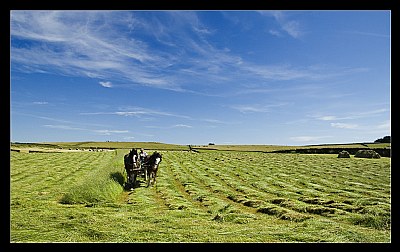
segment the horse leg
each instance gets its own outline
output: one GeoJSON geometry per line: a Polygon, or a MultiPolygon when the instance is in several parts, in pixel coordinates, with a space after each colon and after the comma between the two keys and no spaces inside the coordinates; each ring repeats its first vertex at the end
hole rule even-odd
{"type": "Polygon", "coordinates": [[[126,169],[127,176],[127,180],[125,184],[125,188],[128,189],[130,185],[130,180],[131,180],[129,171],[127,170],[126,169]]]}
{"type": "Polygon", "coordinates": [[[151,176],[152,172],[147,170],[146,168],[146,187],[149,187],[151,180],[151,176]]]}
{"type": "Polygon", "coordinates": [[[155,182],[155,172],[153,171],[151,171],[149,176],[149,180],[148,184],[153,186],[155,182]]]}
{"type": "Polygon", "coordinates": [[[131,190],[134,186],[135,179],[134,172],[132,171],[127,171],[128,175],[128,181],[129,187],[131,190]]]}
{"type": "Polygon", "coordinates": [[[137,174],[135,171],[133,174],[133,182],[132,183],[134,188],[136,185],[137,178],[137,174]]]}
{"type": "Polygon", "coordinates": [[[154,183],[155,187],[157,184],[156,179],[157,175],[157,171],[155,171],[154,174],[154,183]]]}
{"type": "Polygon", "coordinates": [[[149,186],[150,178],[147,167],[144,168],[145,175],[146,187],[148,187],[149,186]]]}
{"type": "Polygon", "coordinates": [[[151,185],[154,186],[155,184],[155,173],[153,170],[151,178],[151,185]]]}

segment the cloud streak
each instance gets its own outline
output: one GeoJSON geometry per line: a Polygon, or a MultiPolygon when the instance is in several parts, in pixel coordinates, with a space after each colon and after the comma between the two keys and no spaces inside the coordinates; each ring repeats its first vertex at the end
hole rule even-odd
{"type": "Polygon", "coordinates": [[[99,84],[104,87],[109,88],[113,87],[112,83],[108,81],[106,82],[104,82],[100,81],[99,84]]]}
{"type": "Polygon", "coordinates": [[[84,128],[69,126],[71,125],[60,125],[46,124],[42,126],[49,128],[64,130],[83,131],[87,131],[101,135],[105,135],[120,134],[129,133],[129,131],[127,130],[118,130],[100,129],[99,130],[93,129],[84,128]]]}
{"type": "Polygon", "coordinates": [[[156,126],[148,125],[150,126],[145,126],[146,128],[159,129],[165,129],[182,128],[192,128],[193,126],[185,124],[174,124],[176,125],[164,126],[156,126]]]}
{"type": "Polygon", "coordinates": [[[287,105],[287,103],[276,103],[278,104],[259,105],[260,104],[254,105],[237,105],[231,106],[231,108],[237,110],[242,113],[252,113],[256,112],[263,113],[270,112],[272,108],[274,108],[281,107],[287,105]]]}
{"type": "Polygon", "coordinates": [[[349,114],[346,116],[339,116],[333,115],[319,116],[315,117],[319,120],[325,121],[344,120],[350,120],[364,118],[375,116],[386,112],[389,110],[387,109],[375,109],[377,110],[373,110],[364,112],[353,113],[349,114]]]}
{"type": "Polygon", "coordinates": [[[161,67],[165,62],[164,58],[152,53],[147,49],[147,45],[127,35],[127,31],[123,28],[125,24],[128,13],[124,12],[85,12],[84,16],[80,11],[12,11],[11,16],[11,35],[14,41],[21,39],[31,41],[30,46],[26,48],[12,46],[12,62],[16,62],[25,66],[22,70],[29,71],[41,70],[55,72],[62,74],[104,79],[114,78],[120,81],[127,80],[137,84],[171,88],[175,85],[162,75],[154,79],[154,69],[161,67]],[[104,24],[99,26],[99,22],[104,24]]]}
{"type": "Polygon", "coordinates": [[[83,112],[79,114],[82,115],[115,115],[128,117],[131,116],[139,117],[144,116],[160,116],[173,117],[189,119],[191,118],[188,116],[162,111],[161,111],[150,109],[139,107],[130,107],[128,108],[127,108],[123,111],[103,112],[83,112]]]}
{"type": "Polygon", "coordinates": [[[330,125],[335,128],[351,129],[357,129],[358,127],[358,125],[356,124],[340,123],[331,123],[330,125]]]}
{"type": "MultiPolygon", "coordinates": [[[[292,37],[297,39],[301,37],[304,33],[301,28],[301,25],[299,21],[295,20],[289,19],[287,15],[281,11],[260,11],[259,13],[266,16],[272,16],[276,21],[279,25],[281,30],[285,31],[286,33],[292,37]]],[[[279,32],[275,30],[269,31],[272,35],[279,36],[281,36],[279,32]]]]}

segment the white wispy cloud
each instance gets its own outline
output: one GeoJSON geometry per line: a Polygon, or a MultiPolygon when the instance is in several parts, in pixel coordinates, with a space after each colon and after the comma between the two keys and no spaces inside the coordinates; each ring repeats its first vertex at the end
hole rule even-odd
{"type": "MultiPolygon", "coordinates": [[[[128,87],[134,85],[140,85],[182,92],[189,92],[206,95],[219,95],[208,91],[211,87],[220,87],[224,84],[231,85],[233,81],[239,87],[246,81],[252,80],[256,83],[266,81],[305,80],[315,81],[330,77],[336,73],[346,71],[332,71],[327,68],[316,68],[312,66],[264,65],[246,61],[241,56],[234,53],[227,47],[217,48],[208,37],[215,32],[205,25],[194,11],[176,11],[156,12],[144,18],[139,13],[124,11],[11,11],[11,61],[13,69],[26,72],[49,72],[62,75],[81,76],[98,79],[98,83],[105,87],[128,87]],[[13,42],[19,40],[30,41],[23,47],[13,42]],[[142,34],[154,38],[153,43],[137,34],[142,34]]],[[[297,39],[302,34],[297,22],[288,18],[286,13],[278,12],[265,12],[277,20],[284,31],[297,39]]]]}
{"type": "Polygon", "coordinates": [[[76,127],[68,125],[60,125],[62,124],[57,125],[49,124],[45,124],[44,127],[56,129],[67,130],[73,130],[86,131],[102,135],[106,135],[119,134],[129,133],[129,131],[127,130],[118,130],[100,129],[95,129],[76,127]]]}
{"type": "Polygon", "coordinates": [[[82,115],[108,115],[129,116],[134,116],[138,117],[145,116],[162,116],[173,117],[190,119],[190,117],[189,116],[173,113],[145,108],[139,107],[127,107],[126,109],[122,111],[104,112],[83,112],[79,114],[82,115]]]}
{"type": "Polygon", "coordinates": [[[121,28],[126,20],[127,12],[101,11],[91,11],[87,12],[75,11],[11,11],[11,34],[12,38],[36,41],[29,48],[11,47],[12,61],[23,65],[22,70],[43,70],[71,75],[87,76],[93,78],[114,78],[144,85],[153,85],[163,88],[174,88],[174,84],[166,77],[160,74],[155,78],[156,68],[162,67],[165,63],[165,58],[159,56],[148,49],[146,44],[131,37],[127,36],[127,31],[121,28]],[[23,67],[29,65],[29,69],[23,67]]]}
{"type": "Polygon", "coordinates": [[[129,133],[129,131],[127,130],[106,130],[102,129],[104,130],[93,130],[93,131],[102,135],[110,135],[116,133],[114,134],[129,133]]]}
{"type": "MultiPolygon", "coordinates": [[[[284,31],[292,37],[297,39],[301,37],[304,33],[302,29],[302,27],[299,21],[295,20],[289,18],[287,12],[277,11],[259,11],[260,14],[267,16],[272,16],[277,22],[282,30],[284,31]]],[[[275,35],[280,34],[275,31],[271,34],[275,35]]]]}
{"type": "Polygon", "coordinates": [[[146,115],[150,115],[151,113],[143,111],[119,111],[115,112],[103,112],[85,113],[80,113],[82,114],[91,115],[112,114],[123,116],[137,116],[146,115]]]}
{"type": "Polygon", "coordinates": [[[42,125],[45,127],[57,129],[70,130],[87,130],[87,129],[75,127],[67,125],[57,125],[45,124],[47,125],[42,125]]]}
{"type": "Polygon", "coordinates": [[[107,81],[106,82],[100,81],[99,84],[104,87],[111,88],[113,86],[111,82],[107,81]]]}
{"type": "Polygon", "coordinates": [[[230,122],[227,122],[216,119],[204,119],[202,120],[209,123],[224,124],[230,124],[230,122]]]}
{"type": "Polygon", "coordinates": [[[325,121],[337,120],[338,119],[337,116],[332,116],[328,115],[330,116],[322,116],[317,118],[317,119],[325,121]]]}
{"type": "Polygon", "coordinates": [[[267,108],[258,106],[250,105],[237,105],[230,107],[232,108],[241,112],[241,113],[256,112],[267,112],[270,110],[267,108]]]}
{"type": "Polygon", "coordinates": [[[144,126],[147,128],[160,129],[164,129],[181,128],[192,128],[192,126],[191,125],[183,124],[174,124],[176,125],[164,126],[156,126],[152,125],[144,126]]]}
{"type": "Polygon", "coordinates": [[[172,127],[179,128],[192,128],[192,126],[191,125],[181,124],[177,124],[172,127]]]}
{"type": "Polygon", "coordinates": [[[281,107],[286,105],[289,103],[275,103],[277,104],[272,104],[262,105],[258,104],[252,105],[236,105],[230,106],[231,108],[239,111],[242,113],[261,112],[261,113],[270,112],[271,110],[271,108],[281,107]]]}
{"type": "Polygon", "coordinates": [[[248,64],[244,66],[243,65],[242,69],[251,73],[255,74],[264,79],[269,80],[299,80],[303,79],[308,80],[316,80],[320,79],[327,78],[328,71],[323,71],[326,69],[313,69],[313,67],[308,67],[296,68],[289,65],[273,65],[269,66],[263,65],[256,65],[248,64]]]}
{"type": "Polygon", "coordinates": [[[75,121],[65,120],[57,118],[44,116],[40,116],[30,113],[31,114],[17,112],[13,111],[12,113],[16,115],[31,117],[53,122],[59,123],[61,124],[47,124],[45,125],[49,125],[45,127],[50,127],[57,128],[55,127],[63,128],[67,129],[68,127],[72,128],[85,130],[86,129],[90,127],[103,127],[106,125],[102,124],[75,121]],[[74,126],[79,124],[79,127],[74,126]]]}
{"type": "Polygon", "coordinates": [[[316,116],[316,119],[325,121],[342,120],[350,120],[364,118],[378,115],[384,113],[388,111],[388,109],[387,109],[381,108],[383,109],[378,109],[360,112],[357,112],[349,113],[346,115],[342,116],[332,115],[320,116],[316,116]]]}
{"type": "Polygon", "coordinates": [[[358,35],[367,36],[377,37],[384,38],[390,38],[390,35],[378,33],[367,32],[357,31],[343,31],[343,33],[358,35]]]}
{"type": "Polygon", "coordinates": [[[48,102],[42,101],[36,101],[38,102],[33,102],[33,104],[38,105],[44,105],[48,104],[48,102]]]}
{"type": "Polygon", "coordinates": [[[335,128],[353,129],[359,128],[358,127],[358,125],[357,124],[341,123],[330,123],[331,126],[335,128]]]}
{"type": "Polygon", "coordinates": [[[278,37],[281,37],[282,35],[279,31],[272,29],[270,29],[269,32],[271,34],[278,37]]]}

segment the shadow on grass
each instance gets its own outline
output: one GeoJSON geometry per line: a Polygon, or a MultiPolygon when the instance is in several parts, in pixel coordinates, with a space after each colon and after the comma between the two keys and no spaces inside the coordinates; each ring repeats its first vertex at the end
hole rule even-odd
{"type": "Polygon", "coordinates": [[[110,174],[110,178],[116,181],[122,186],[124,185],[125,180],[125,176],[120,172],[115,172],[110,174]]]}
{"type": "Polygon", "coordinates": [[[124,189],[124,191],[130,191],[138,187],[144,186],[142,185],[146,183],[145,182],[140,180],[142,178],[140,177],[139,177],[134,185],[125,181],[126,179],[124,174],[120,172],[115,172],[110,174],[110,178],[119,183],[124,189]]]}

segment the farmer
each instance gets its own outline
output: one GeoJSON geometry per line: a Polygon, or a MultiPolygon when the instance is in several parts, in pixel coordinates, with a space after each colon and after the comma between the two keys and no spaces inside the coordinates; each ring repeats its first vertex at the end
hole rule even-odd
{"type": "Polygon", "coordinates": [[[139,156],[142,163],[144,163],[145,158],[148,154],[145,152],[143,148],[141,148],[140,151],[139,156]]]}

